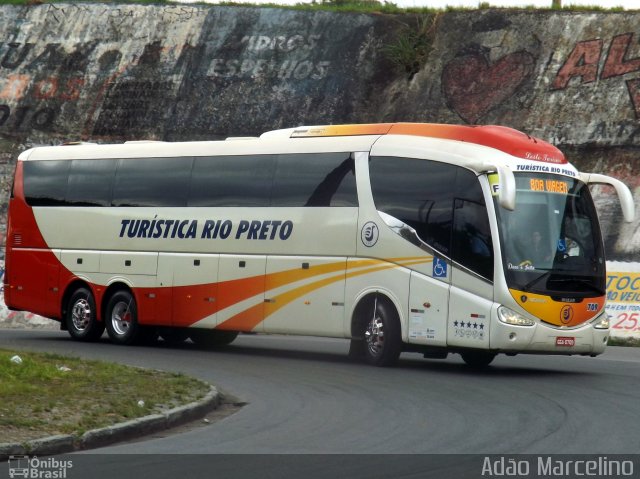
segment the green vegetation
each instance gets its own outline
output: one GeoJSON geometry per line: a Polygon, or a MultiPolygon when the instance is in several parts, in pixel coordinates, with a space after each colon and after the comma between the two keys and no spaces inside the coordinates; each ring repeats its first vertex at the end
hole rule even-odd
{"type": "Polygon", "coordinates": [[[432,47],[432,43],[436,32],[439,14],[420,15],[415,17],[415,24],[403,23],[397,34],[395,41],[385,46],[383,50],[387,58],[393,63],[402,69],[408,76],[409,81],[425,64],[432,47]]]}
{"type": "Polygon", "coordinates": [[[640,340],[636,338],[614,338],[610,337],[607,344],[610,346],[619,346],[636,347],[640,347],[640,340]]]}
{"type": "Polygon", "coordinates": [[[128,367],[120,365],[49,354],[0,350],[0,432],[1,442],[22,442],[26,440],[58,434],[80,435],[88,430],[107,426],[146,415],[157,413],[200,399],[209,391],[209,386],[203,382],[178,374],[128,367]],[[10,359],[17,355],[22,359],[20,365],[10,359]]]}

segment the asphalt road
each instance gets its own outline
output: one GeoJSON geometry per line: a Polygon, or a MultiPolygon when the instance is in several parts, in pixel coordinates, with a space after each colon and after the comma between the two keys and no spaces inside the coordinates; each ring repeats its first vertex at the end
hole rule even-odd
{"type": "Polygon", "coordinates": [[[498,357],[487,371],[477,373],[466,368],[459,357],[453,354],[446,360],[426,360],[416,354],[403,354],[397,368],[384,369],[353,362],[347,358],[348,342],[332,339],[242,335],[230,346],[220,351],[203,351],[188,343],[180,347],[120,347],[106,342],[88,344],[72,341],[64,331],[0,330],[0,347],[44,351],[187,373],[212,383],[248,404],[236,413],[210,425],[92,451],[92,464],[100,464],[105,477],[123,477],[119,469],[126,465],[133,478],[152,467],[157,477],[173,477],[189,470],[198,478],[196,466],[210,464],[213,454],[225,461],[217,465],[218,477],[230,477],[230,471],[246,470],[240,477],[298,477],[311,468],[320,469],[323,477],[333,477],[341,471],[343,477],[390,477],[387,473],[394,470],[394,477],[425,477],[425,459],[432,474],[464,467],[464,460],[448,454],[505,455],[528,454],[637,454],[640,449],[638,410],[640,402],[640,348],[610,348],[599,358],[536,356],[498,357]],[[264,474],[275,464],[287,466],[276,475],[264,474]],[[186,461],[176,461],[174,454],[192,454],[208,456],[184,456],[186,461]],[[355,454],[360,456],[323,456],[327,454],[355,454]]]}

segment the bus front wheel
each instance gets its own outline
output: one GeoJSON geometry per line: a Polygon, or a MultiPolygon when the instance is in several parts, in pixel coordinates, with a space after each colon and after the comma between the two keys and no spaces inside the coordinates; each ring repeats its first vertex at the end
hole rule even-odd
{"type": "Polygon", "coordinates": [[[469,351],[465,351],[460,353],[464,362],[470,367],[476,369],[481,369],[487,367],[493,361],[497,354],[486,351],[469,351]]]}
{"type": "Polygon", "coordinates": [[[101,337],[104,331],[104,323],[97,320],[95,299],[91,291],[87,288],[81,287],[72,294],[67,305],[65,317],[66,326],[70,336],[74,339],[82,341],[96,341],[101,337]]]}
{"type": "Polygon", "coordinates": [[[127,345],[133,343],[137,338],[141,329],[138,323],[137,316],[137,308],[135,300],[131,293],[127,291],[117,291],[110,299],[107,305],[106,324],[106,328],[111,341],[117,344],[127,345]]]}
{"type": "Polygon", "coordinates": [[[368,363],[377,366],[385,367],[394,365],[397,361],[402,349],[400,326],[398,315],[393,306],[387,301],[376,298],[373,305],[373,313],[368,322],[364,333],[365,339],[365,357],[368,363]]]}

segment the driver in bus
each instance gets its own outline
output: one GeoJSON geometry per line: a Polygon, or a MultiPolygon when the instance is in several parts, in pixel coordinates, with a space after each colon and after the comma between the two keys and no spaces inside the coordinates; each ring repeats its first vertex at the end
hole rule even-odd
{"type": "Polygon", "coordinates": [[[537,230],[532,233],[532,245],[529,256],[533,264],[539,264],[547,262],[551,259],[551,255],[548,246],[543,239],[542,234],[537,230]]]}

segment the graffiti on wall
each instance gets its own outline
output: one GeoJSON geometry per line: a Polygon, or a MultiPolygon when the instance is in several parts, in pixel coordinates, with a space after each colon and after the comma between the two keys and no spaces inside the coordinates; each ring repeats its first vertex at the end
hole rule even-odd
{"type": "Polygon", "coordinates": [[[189,22],[196,17],[205,13],[201,8],[185,5],[168,5],[161,8],[141,10],[129,5],[88,4],[70,3],[63,4],[48,4],[43,6],[46,10],[46,15],[59,24],[66,24],[69,20],[83,22],[88,22],[98,17],[105,23],[114,22],[118,24],[135,21],[143,17],[147,18],[151,17],[160,22],[189,22]]]}
{"type": "Polygon", "coordinates": [[[321,35],[281,34],[262,35],[244,36],[240,42],[247,56],[243,58],[216,58],[211,60],[207,69],[208,76],[228,78],[257,78],[262,77],[303,80],[307,79],[320,80],[327,76],[332,62],[324,59],[316,60],[293,58],[285,58],[297,50],[307,54],[316,49],[322,37],[321,35]]]}
{"type": "Polygon", "coordinates": [[[329,77],[332,61],[310,57],[315,50],[322,35],[271,35],[245,36],[237,42],[243,54],[234,54],[237,49],[215,48],[207,44],[166,45],[158,41],[142,45],[142,52],[123,51],[94,41],[76,45],[70,52],[58,43],[40,45],[32,43],[0,42],[0,132],[19,133],[34,130],[53,133],[68,126],[61,115],[73,105],[80,102],[85,123],[82,128],[84,137],[133,136],[159,128],[175,114],[174,103],[183,101],[184,89],[221,89],[233,82],[264,80],[271,82],[320,81],[329,77]],[[218,54],[211,57],[208,50],[218,54]]]}
{"type": "Polygon", "coordinates": [[[99,111],[90,136],[105,137],[130,137],[148,132],[169,123],[175,128],[182,120],[181,114],[187,116],[193,127],[210,130],[223,102],[236,102],[236,107],[228,109],[231,114],[241,103],[252,97],[265,105],[264,99],[246,92],[266,83],[273,91],[293,82],[318,82],[328,77],[333,62],[322,59],[323,49],[317,46],[323,39],[322,35],[290,33],[284,34],[254,35],[228,40],[222,46],[203,43],[168,46],[158,42],[146,45],[139,59],[121,69],[121,73],[105,82],[104,95],[99,95],[99,111]],[[194,107],[184,100],[204,97],[197,104],[197,113],[195,118],[187,112],[194,107]],[[212,115],[203,119],[207,108],[217,95],[217,106],[212,106],[212,115]],[[235,96],[241,90],[241,97],[235,96]]]}
{"type": "MultiPolygon", "coordinates": [[[[551,86],[551,90],[565,90],[572,80],[582,85],[616,78],[631,73],[640,72],[640,56],[634,58],[630,52],[631,46],[637,44],[634,33],[623,33],[612,38],[608,51],[604,52],[604,41],[600,39],[578,41],[558,72],[551,86]]],[[[640,74],[639,77],[626,80],[626,84],[630,99],[636,118],[640,118],[640,74]]]]}
{"type": "Polygon", "coordinates": [[[78,101],[85,87],[85,74],[96,46],[96,42],[78,43],[72,51],[66,51],[59,43],[49,43],[39,48],[35,43],[0,42],[0,131],[15,132],[33,130],[48,130],[56,119],[65,103],[78,101]]]}
{"type": "Polygon", "coordinates": [[[487,113],[514,95],[532,73],[535,60],[532,54],[525,51],[508,54],[491,63],[482,53],[461,56],[457,57],[444,66],[442,76],[443,92],[447,103],[465,122],[475,124],[487,113]]]}
{"type": "Polygon", "coordinates": [[[448,107],[467,123],[476,124],[486,120],[489,113],[493,112],[499,117],[507,113],[499,109],[515,96],[535,98],[539,104],[551,103],[555,111],[570,110],[575,103],[576,89],[591,88],[589,105],[596,112],[604,108],[604,104],[619,106],[615,118],[609,115],[597,115],[583,119],[587,127],[578,129],[575,121],[562,121],[555,127],[554,140],[563,142],[579,136],[581,142],[640,143],[640,81],[640,35],[633,32],[624,32],[610,37],[581,40],[562,48],[552,50],[545,65],[539,64],[537,56],[524,49],[489,60],[487,52],[492,50],[488,47],[479,47],[485,51],[470,53],[463,52],[444,65],[441,78],[443,98],[448,107]],[[627,108],[625,112],[625,97],[627,108]]]}

